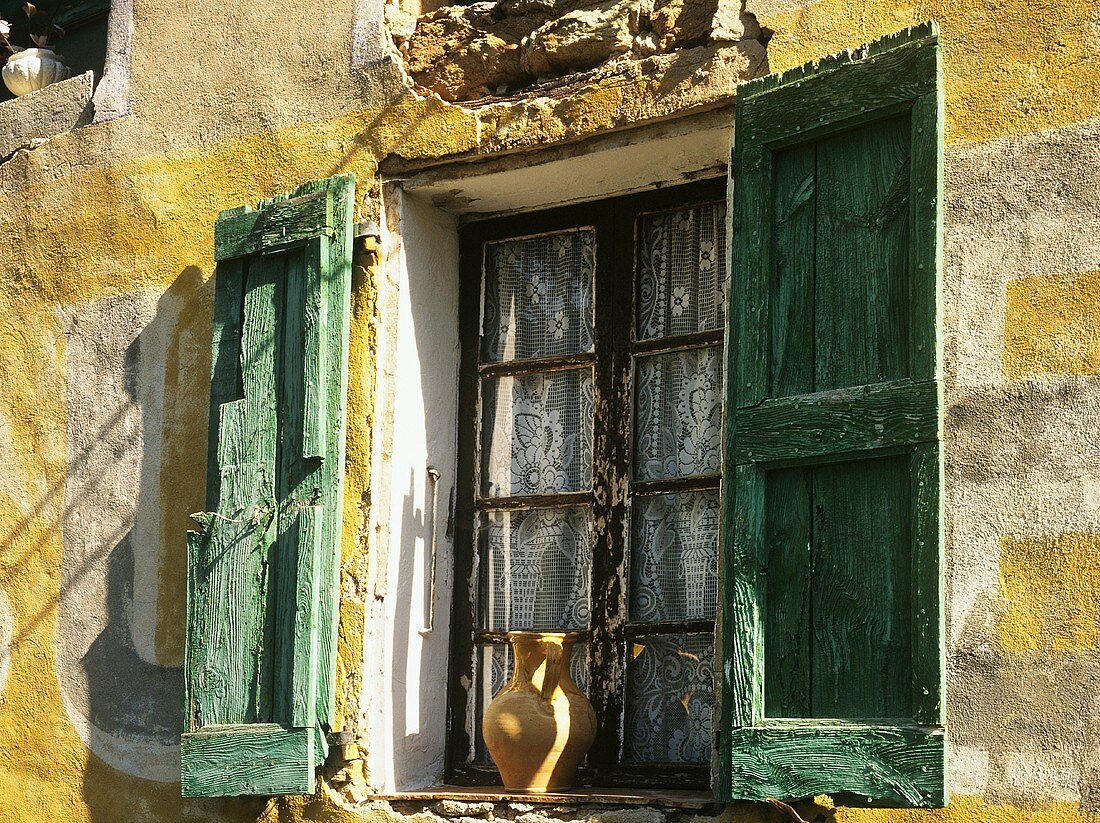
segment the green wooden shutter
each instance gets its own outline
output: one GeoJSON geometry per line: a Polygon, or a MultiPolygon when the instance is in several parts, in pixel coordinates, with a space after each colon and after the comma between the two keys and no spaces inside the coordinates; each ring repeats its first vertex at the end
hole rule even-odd
{"type": "Polygon", "coordinates": [[[183,796],[313,793],[315,767],[325,759],[333,704],[349,315],[353,175],[307,184],[285,197],[262,203],[256,211],[244,207],[221,213],[215,229],[216,282],[212,366],[207,512],[195,516],[203,530],[189,533],[186,660],[186,719],[180,748],[183,796]]]}
{"type": "Polygon", "coordinates": [[[936,806],[945,803],[941,525],[941,411],[939,313],[942,124],[938,32],[928,23],[823,62],[744,85],[739,90],[733,168],[733,206],[723,624],[724,676],[720,790],[727,799],[799,798],[826,793],[883,805],[936,806]]]}

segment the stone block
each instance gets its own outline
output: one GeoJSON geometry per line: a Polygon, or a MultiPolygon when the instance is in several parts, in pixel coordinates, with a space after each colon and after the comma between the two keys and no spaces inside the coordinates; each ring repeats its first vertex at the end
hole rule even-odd
{"type": "Polygon", "coordinates": [[[40,90],[0,104],[0,158],[5,158],[19,149],[32,147],[41,141],[91,122],[93,111],[92,103],[93,73],[89,72],[55,83],[40,90]]]}

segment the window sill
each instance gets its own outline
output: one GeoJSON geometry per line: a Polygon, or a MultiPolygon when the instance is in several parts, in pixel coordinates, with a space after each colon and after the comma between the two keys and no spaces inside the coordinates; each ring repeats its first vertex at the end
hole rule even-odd
{"type": "Polygon", "coordinates": [[[0,103],[0,162],[21,149],[32,148],[42,141],[90,123],[93,115],[92,96],[94,83],[93,72],[87,72],[52,84],[38,91],[0,103]]]}
{"type": "Polygon", "coordinates": [[[417,802],[447,800],[466,802],[503,802],[550,805],[586,805],[653,806],[683,809],[702,810],[714,807],[715,801],[710,791],[694,790],[612,788],[588,788],[542,794],[508,791],[499,786],[479,787],[455,786],[442,786],[423,790],[370,796],[368,800],[381,800],[391,802],[417,802]]]}

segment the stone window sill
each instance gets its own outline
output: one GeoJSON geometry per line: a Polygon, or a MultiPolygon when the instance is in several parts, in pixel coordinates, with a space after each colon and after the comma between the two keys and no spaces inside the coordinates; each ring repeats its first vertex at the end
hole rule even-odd
{"type": "Polygon", "coordinates": [[[91,122],[94,111],[92,101],[94,81],[92,71],[84,73],[53,84],[35,92],[0,103],[0,163],[21,149],[33,148],[45,140],[91,122]]]}
{"type": "Polygon", "coordinates": [[[366,799],[400,802],[456,801],[467,803],[504,802],[536,805],[575,805],[646,806],[696,810],[706,810],[714,807],[715,801],[711,792],[696,790],[610,788],[590,788],[542,794],[538,794],[508,791],[499,786],[486,787],[442,786],[424,790],[371,796],[366,799]]]}

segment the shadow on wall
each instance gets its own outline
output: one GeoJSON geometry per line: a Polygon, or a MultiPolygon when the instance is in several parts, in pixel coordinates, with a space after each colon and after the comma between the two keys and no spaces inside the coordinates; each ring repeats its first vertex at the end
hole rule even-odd
{"type": "Polygon", "coordinates": [[[103,822],[142,818],[152,795],[164,812],[176,805],[179,819],[203,819],[216,809],[263,804],[259,801],[183,801],[179,796],[179,741],[183,710],[181,656],[185,597],[184,528],[189,513],[203,508],[205,473],[212,289],[197,267],[187,267],[163,294],[137,292],[62,309],[66,340],[67,471],[61,516],[63,549],[57,625],[58,673],[66,713],[90,750],[84,783],[84,798],[91,820],[103,822]],[[139,790],[132,777],[148,781],[139,790]]]}

